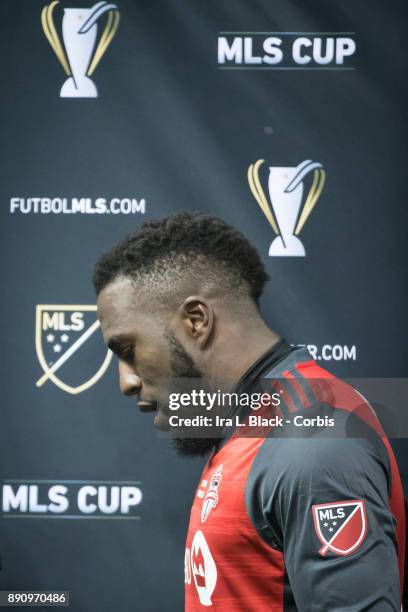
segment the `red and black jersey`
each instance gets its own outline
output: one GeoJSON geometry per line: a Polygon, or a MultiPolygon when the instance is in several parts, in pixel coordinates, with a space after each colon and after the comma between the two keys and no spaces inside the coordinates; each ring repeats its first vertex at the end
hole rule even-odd
{"type": "Polygon", "coordinates": [[[202,611],[206,608],[228,612],[311,611],[315,612],[375,610],[379,612],[400,611],[405,537],[405,518],[403,492],[396,462],[390,445],[373,410],[359,393],[321,368],[304,349],[292,349],[281,340],[277,348],[265,355],[244,379],[246,383],[255,376],[263,387],[279,382],[284,388],[284,399],[278,412],[289,425],[278,433],[272,429],[266,437],[247,437],[234,434],[213,453],[203,471],[191,511],[185,558],[186,612],[202,611]],[[298,435],[292,420],[306,416],[334,419],[335,427],[315,427],[310,435],[298,435]]]}

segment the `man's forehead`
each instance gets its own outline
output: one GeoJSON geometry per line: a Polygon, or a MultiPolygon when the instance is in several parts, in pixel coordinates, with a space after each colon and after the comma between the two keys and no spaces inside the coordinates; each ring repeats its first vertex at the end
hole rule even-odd
{"type": "Polygon", "coordinates": [[[112,310],[131,307],[135,301],[135,288],[131,280],[127,278],[118,278],[111,282],[102,289],[98,297],[98,313],[104,316],[112,310]]]}
{"type": "Polygon", "coordinates": [[[120,278],[107,285],[100,293],[97,301],[98,311],[98,315],[104,335],[107,333],[126,333],[137,324],[139,319],[144,318],[145,313],[140,302],[137,289],[130,279],[126,278],[120,278]]]}

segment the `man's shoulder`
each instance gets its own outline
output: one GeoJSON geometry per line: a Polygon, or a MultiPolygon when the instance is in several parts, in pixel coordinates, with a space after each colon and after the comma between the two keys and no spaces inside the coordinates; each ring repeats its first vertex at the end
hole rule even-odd
{"type": "Polygon", "coordinates": [[[390,493],[391,485],[391,469],[387,451],[382,441],[378,436],[368,435],[361,437],[332,436],[325,431],[312,436],[293,437],[275,436],[266,438],[260,446],[248,474],[245,487],[245,501],[248,514],[254,526],[263,539],[272,546],[279,549],[283,546],[282,533],[283,525],[296,514],[298,507],[311,508],[314,503],[320,503],[322,499],[332,500],[359,499],[367,496],[381,504],[386,504],[390,493]]]}
{"type": "Polygon", "coordinates": [[[344,427],[340,427],[337,433],[325,427],[313,435],[307,435],[300,433],[289,435],[276,434],[266,438],[259,447],[249,472],[246,484],[246,500],[259,500],[262,506],[274,499],[303,494],[308,496],[314,491],[331,487],[336,483],[357,482],[363,489],[367,480],[376,481],[384,492],[389,491],[391,479],[390,475],[391,471],[388,453],[383,441],[357,418],[350,435],[346,433],[344,427]]]}
{"type": "MultiPolygon", "coordinates": [[[[344,426],[340,432],[331,431],[328,426],[322,427],[320,431],[312,435],[298,433],[297,435],[276,435],[266,438],[260,446],[252,466],[253,471],[275,474],[283,472],[299,474],[306,470],[317,469],[324,466],[343,466],[365,458],[375,459],[387,464],[387,451],[381,439],[357,420],[350,434],[344,433],[344,426]],[[358,430],[362,432],[358,436],[358,430]]],[[[308,418],[301,414],[296,416],[302,423],[308,418]]]]}

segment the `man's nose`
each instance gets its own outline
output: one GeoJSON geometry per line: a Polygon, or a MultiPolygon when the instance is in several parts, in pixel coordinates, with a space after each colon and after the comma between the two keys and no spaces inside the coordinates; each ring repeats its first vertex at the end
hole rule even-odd
{"type": "Polygon", "coordinates": [[[142,387],[142,383],[140,378],[136,375],[132,367],[125,363],[120,361],[119,364],[119,379],[120,389],[123,394],[127,396],[132,396],[139,393],[142,387]]]}

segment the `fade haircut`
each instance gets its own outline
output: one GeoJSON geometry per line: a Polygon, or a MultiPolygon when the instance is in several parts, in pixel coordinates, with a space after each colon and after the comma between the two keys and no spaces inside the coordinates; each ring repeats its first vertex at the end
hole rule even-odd
{"type": "Polygon", "coordinates": [[[183,212],[144,223],[139,230],[131,234],[109,251],[101,256],[94,268],[93,283],[97,294],[110,283],[119,277],[131,278],[149,292],[151,298],[166,299],[168,304],[172,297],[187,297],[181,294],[187,290],[198,291],[203,288],[210,294],[233,292],[252,299],[257,305],[265,284],[268,279],[264,266],[257,251],[241,233],[219,218],[195,213],[183,212]]]}

